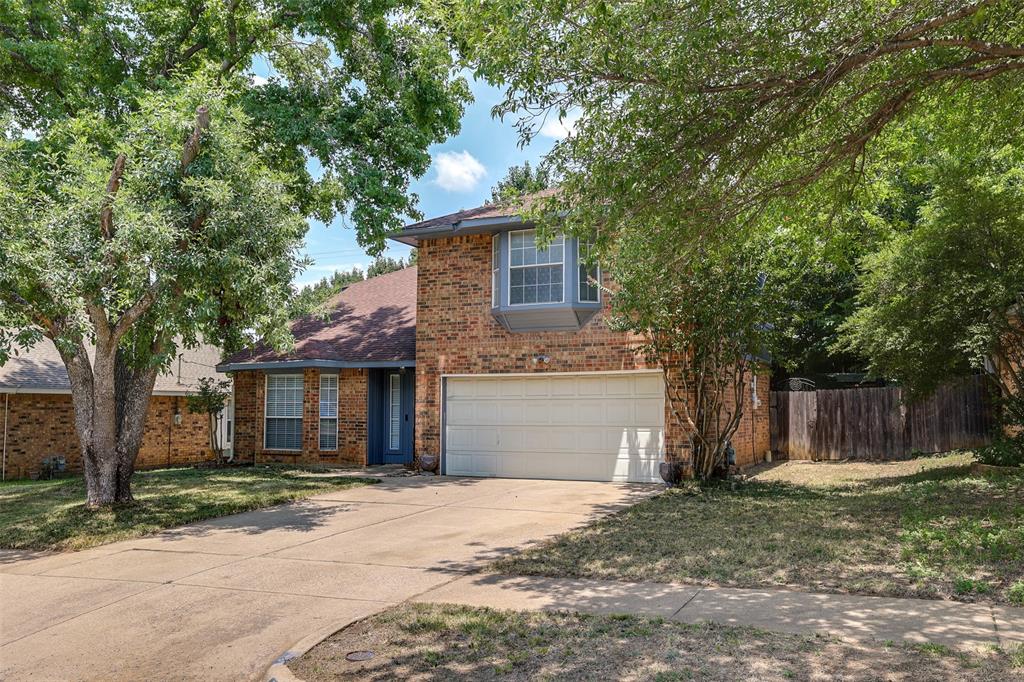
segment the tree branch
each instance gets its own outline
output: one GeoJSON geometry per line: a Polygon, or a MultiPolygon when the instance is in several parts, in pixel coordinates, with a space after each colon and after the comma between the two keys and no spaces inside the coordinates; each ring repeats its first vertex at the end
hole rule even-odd
{"type": "Polygon", "coordinates": [[[206,106],[199,106],[196,110],[196,116],[194,128],[191,134],[186,141],[184,147],[181,160],[180,169],[181,174],[185,175],[190,165],[198,155],[200,147],[200,143],[203,133],[209,129],[210,122],[209,111],[206,106]]]}
{"type": "Polygon", "coordinates": [[[113,238],[114,232],[112,215],[114,198],[120,187],[125,166],[126,158],[125,154],[121,153],[116,157],[106,188],[106,194],[100,214],[100,227],[105,239],[109,241],[113,238]]]}

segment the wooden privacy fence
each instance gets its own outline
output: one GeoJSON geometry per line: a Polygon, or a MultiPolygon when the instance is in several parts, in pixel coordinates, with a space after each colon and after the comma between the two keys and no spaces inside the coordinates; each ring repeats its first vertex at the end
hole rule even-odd
{"type": "Polygon", "coordinates": [[[776,455],[794,460],[879,459],[906,459],[916,452],[940,452],[983,445],[990,442],[994,421],[985,379],[979,376],[972,376],[942,387],[929,399],[909,404],[903,404],[904,391],[901,387],[859,388],[811,391],[770,392],[771,449],[776,455]]]}

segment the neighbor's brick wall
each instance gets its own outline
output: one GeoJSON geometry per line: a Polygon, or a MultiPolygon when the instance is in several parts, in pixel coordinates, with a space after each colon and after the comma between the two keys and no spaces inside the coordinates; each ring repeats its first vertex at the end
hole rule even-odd
{"type": "MultiPolygon", "coordinates": [[[[606,296],[603,310],[577,332],[537,332],[514,334],[504,329],[490,314],[491,288],[491,235],[471,235],[423,241],[418,249],[416,424],[415,452],[437,454],[440,450],[440,378],[442,374],[465,373],[583,372],[643,369],[652,367],[635,352],[637,338],[608,329],[606,321],[610,306],[606,296]],[[550,363],[536,366],[531,360],[538,354],[550,356],[550,363]]],[[[768,376],[762,376],[757,387],[762,401],[756,415],[747,412],[733,440],[739,466],[746,466],[762,459],[768,448],[768,376]]],[[[666,447],[673,449],[679,446],[682,434],[672,418],[666,401],[666,447]]]]}
{"type": "Polygon", "coordinates": [[[256,462],[295,463],[319,465],[365,465],[367,434],[367,369],[345,368],[339,371],[338,438],[338,450],[322,452],[319,448],[319,391],[320,369],[302,369],[304,390],[302,448],[299,452],[268,450],[263,447],[264,437],[265,373],[261,371],[242,371],[234,374],[235,388],[235,454],[242,461],[251,461],[255,454],[256,462]]]}
{"type": "MultiPolygon", "coordinates": [[[[19,394],[10,394],[7,421],[6,474],[8,478],[21,478],[33,476],[39,472],[42,458],[64,455],[69,471],[81,472],[81,459],[70,396],[57,394],[19,394]]],[[[152,396],[150,403],[143,441],[136,463],[137,469],[189,465],[213,459],[209,446],[208,419],[206,415],[189,413],[184,397],[152,396]],[[173,424],[176,409],[180,410],[183,422],[179,425],[173,424]]],[[[0,411],[3,411],[3,396],[0,396],[0,411]]]]}

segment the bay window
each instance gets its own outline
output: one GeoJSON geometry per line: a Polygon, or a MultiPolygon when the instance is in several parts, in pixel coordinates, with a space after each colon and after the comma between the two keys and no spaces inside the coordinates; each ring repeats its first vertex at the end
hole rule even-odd
{"type": "Polygon", "coordinates": [[[514,305],[563,302],[564,296],[563,271],[564,267],[564,239],[561,235],[555,239],[545,248],[537,247],[535,230],[522,230],[510,232],[509,293],[509,304],[514,305]]]}

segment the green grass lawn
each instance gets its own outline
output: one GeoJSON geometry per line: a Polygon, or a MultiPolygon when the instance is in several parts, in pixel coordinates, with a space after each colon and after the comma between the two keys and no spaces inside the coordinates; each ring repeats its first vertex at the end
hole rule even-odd
{"type": "Polygon", "coordinates": [[[496,562],[491,568],[503,573],[726,585],[748,587],[783,586],[815,591],[999,602],[1024,605],[1024,476],[977,477],[969,475],[970,456],[956,453],[895,463],[787,463],[775,466],[744,482],[668,491],[548,543],[496,562]]]}
{"type": "Polygon", "coordinates": [[[701,681],[865,680],[962,681],[1024,680],[1024,650],[961,653],[938,645],[909,645],[879,642],[855,643],[822,636],[786,635],[747,628],[688,624],[631,616],[595,616],[578,614],[514,612],[446,605],[413,605],[389,610],[339,631],[287,666],[303,680],[314,682],[333,680],[612,680],[701,681]],[[374,658],[360,662],[347,661],[346,654],[355,651],[371,651],[374,658]]]}
{"type": "Polygon", "coordinates": [[[135,503],[123,507],[93,512],[85,508],[85,485],[81,478],[40,481],[10,481],[0,484],[0,548],[27,549],[77,550],[114,541],[139,537],[168,528],[201,520],[251,510],[302,498],[324,492],[369,484],[375,480],[324,476],[305,476],[299,470],[261,466],[257,467],[210,469],[169,469],[136,473],[131,482],[135,503]]]}

